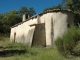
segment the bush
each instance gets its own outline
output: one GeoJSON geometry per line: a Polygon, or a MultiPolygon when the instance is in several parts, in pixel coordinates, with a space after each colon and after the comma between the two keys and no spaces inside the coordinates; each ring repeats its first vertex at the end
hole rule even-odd
{"type": "Polygon", "coordinates": [[[80,40],[80,28],[78,28],[73,26],[65,33],[64,33],[63,37],[59,37],[55,42],[56,45],[59,51],[66,57],[68,57],[68,55],[75,55],[74,51],[75,53],[74,49],[77,45],[80,40]]]}
{"type": "Polygon", "coordinates": [[[80,42],[78,42],[78,43],[74,49],[73,49],[75,56],[80,56],[80,42]]]}

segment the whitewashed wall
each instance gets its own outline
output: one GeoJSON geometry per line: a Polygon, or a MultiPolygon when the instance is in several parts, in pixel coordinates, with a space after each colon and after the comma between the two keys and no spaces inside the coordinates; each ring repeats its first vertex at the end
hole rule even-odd
{"type": "Polygon", "coordinates": [[[31,27],[28,25],[32,24],[33,21],[31,20],[29,21],[17,26],[17,27],[12,28],[11,30],[10,39],[12,43],[14,40],[14,34],[16,31],[16,35],[15,42],[22,43],[24,43],[30,46],[31,46],[31,42],[32,42],[33,35],[35,28],[35,26],[31,27]]]}
{"type": "MultiPolygon", "coordinates": [[[[68,27],[67,26],[68,24],[72,25],[74,20],[74,14],[70,12],[62,11],[58,12],[48,13],[42,15],[41,17],[40,15],[38,20],[38,18],[30,19],[29,21],[25,22],[22,24],[15,27],[11,29],[11,36],[10,37],[11,41],[15,39],[14,38],[13,35],[14,37],[14,32],[16,32],[16,42],[20,42],[28,44],[30,47],[32,43],[33,33],[34,35],[35,26],[30,27],[30,25],[34,24],[38,24],[38,21],[39,19],[41,23],[45,23],[45,29],[46,33],[45,31],[46,37],[46,46],[52,46],[57,37],[58,37],[62,36],[65,31],[67,31],[68,27]]],[[[38,37],[37,35],[36,37],[38,37]]]]}
{"type": "MultiPolygon", "coordinates": [[[[27,22],[26,22],[22,25],[24,25],[24,29],[23,30],[25,42],[24,43],[30,46],[31,46],[33,36],[35,28],[35,26],[30,27],[30,26],[27,25],[30,23],[27,22]]],[[[31,25],[32,23],[30,21],[31,25]]]]}
{"type": "Polygon", "coordinates": [[[63,12],[59,12],[49,13],[45,14],[43,19],[45,20],[45,24],[46,36],[46,46],[50,46],[53,45],[54,41],[58,38],[56,37],[59,37],[63,35],[66,30],[67,32],[68,26],[68,24],[72,25],[74,20],[74,14],[70,12],[61,11],[63,12]]]}
{"type": "Polygon", "coordinates": [[[15,28],[11,28],[10,37],[10,41],[13,42],[14,38],[14,34],[15,28]]]}
{"type": "Polygon", "coordinates": [[[48,13],[44,15],[45,23],[46,36],[46,46],[50,46],[52,44],[51,33],[51,20],[53,13],[48,13]]]}

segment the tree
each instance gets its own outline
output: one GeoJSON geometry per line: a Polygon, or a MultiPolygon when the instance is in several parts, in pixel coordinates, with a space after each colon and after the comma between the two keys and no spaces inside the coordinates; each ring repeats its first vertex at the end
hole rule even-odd
{"type": "Polygon", "coordinates": [[[30,9],[29,7],[29,12],[30,16],[32,16],[36,14],[35,10],[33,10],[35,9],[31,7],[30,9]]]}
{"type": "Polygon", "coordinates": [[[31,15],[29,16],[33,16],[35,13],[34,9],[31,7],[32,8],[22,7],[21,6],[20,10],[16,11],[18,10],[13,10],[9,12],[3,13],[5,14],[0,14],[0,33],[10,33],[10,27],[22,21],[22,15],[25,14],[25,13],[31,15]]]}
{"type": "Polygon", "coordinates": [[[58,6],[54,6],[47,8],[44,9],[43,12],[49,10],[57,9],[61,9],[62,7],[62,5],[60,4],[56,5],[58,6]]]}
{"type": "Polygon", "coordinates": [[[80,0],[63,0],[62,5],[63,6],[65,6],[62,8],[69,9],[70,9],[75,12],[75,20],[74,21],[76,26],[79,22],[80,25],[80,0]]]}
{"type": "Polygon", "coordinates": [[[0,21],[3,17],[3,14],[0,13],[0,21]]]}
{"type": "Polygon", "coordinates": [[[2,32],[2,28],[3,26],[2,22],[3,14],[0,13],[0,34],[2,32]]]}
{"type": "Polygon", "coordinates": [[[19,11],[20,16],[22,16],[24,14],[29,14],[30,16],[30,17],[34,15],[35,14],[36,14],[34,9],[32,7],[30,8],[23,6],[25,7],[21,7],[19,11]]]}
{"type": "Polygon", "coordinates": [[[1,19],[2,23],[2,28],[1,33],[9,33],[10,31],[10,27],[20,22],[21,22],[21,18],[18,13],[18,11],[14,10],[13,11],[4,13],[4,17],[1,19]]]}
{"type": "Polygon", "coordinates": [[[78,12],[80,8],[80,0],[63,0],[62,4],[66,6],[63,6],[68,9],[70,9],[74,11],[78,10],[76,11],[78,12]]]}

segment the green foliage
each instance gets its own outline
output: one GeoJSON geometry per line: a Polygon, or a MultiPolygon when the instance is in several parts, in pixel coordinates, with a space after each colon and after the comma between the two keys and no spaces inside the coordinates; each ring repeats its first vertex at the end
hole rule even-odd
{"type": "Polygon", "coordinates": [[[74,50],[74,49],[77,45],[77,44],[80,40],[80,28],[75,27],[71,27],[68,31],[69,32],[67,32],[62,36],[64,37],[59,37],[55,42],[56,45],[59,51],[66,57],[68,57],[68,55],[74,55],[75,54],[73,50],[74,50]]]}
{"type": "Polygon", "coordinates": [[[80,41],[79,41],[76,46],[73,50],[75,54],[73,55],[77,56],[80,56],[80,41]]]}
{"type": "Polygon", "coordinates": [[[47,8],[44,9],[43,12],[49,10],[57,9],[61,9],[62,7],[62,5],[60,4],[56,5],[58,6],[54,6],[47,8]]]}
{"type": "Polygon", "coordinates": [[[50,7],[44,9],[43,12],[48,10],[59,9],[68,9],[72,10],[75,14],[74,19],[75,17],[74,22],[74,24],[78,26],[79,26],[78,23],[80,24],[80,0],[62,0],[62,3],[57,5],[58,6],[54,6],[50,7]]]}
{"type": "Polygon", "coordinates": [[[63,0],[62,5],[64,10],[65,9],[72,9],[70,10],[74,11],[75,15],[75,19],[74,22],[76,26],[78,22],[80,25],[80,0],[63,0]]]}
{"type": "MultiPolygon", "coordinates": [[[[8,48],[3,48],[3,49],[9,49],[9,50],[11,49],[15,51],[11,53],[11,52],[3,53],[7,55],[3,55],[3,57],[0,52],[0,60],[80,60],[80,58],[79,57],[77,58],[77,57],[71,58],[69,59],[69,58],[68,59],[61,55],[59,51],[57,51],[57,49],[53,47],[50,48],[43,48],[43,47],[28,47],[28,46],[26,46],[25,44],[20,44],[20,43],[11,43],[9,42],[9,37],[6,37],[6,36],[0,36],[0,39],[2,37],[2,41],[0,41],[0,46],[3,46],[8,48]],[[17,49],[18,51],[16,52],[17,49]],[[3,40],[4,40],[4,41],[3,40]],[[18,49],[19,49],[19,50],[18,49]]],[[[0,48],[1,51],[1,48],[0,48]]]]}
{"type": "Polygon", "coordinates": [[[26,49],[27,46],[23,44],[19,43],[10,43],[10,42],[6,44],[6,47],[13,49],[11,48],[16,48],[19,49],[17,48],[22,49],[26,49]]]}
{"type": "Polygon", "coordinates": [[[3,14],[0,13],[0,21],[3,17],[3,14]]]}
{"type": "Polygon", "coordinates": [[[9,33],[10,31],[10,27],[17,23],[18,23],[22,20],[21,19],[17,12],[19,11],[14,10],[10,12],[6,12],[1,20],[1,27],[0,25],[1,31],[0,32],[3,33],[9,33]]]}
{"type": "Polygon", "coordinates": [[[32,8],[22,7],[21,6],[20,10],[16,11],[18,10],[13,10],[9,12],[3,13],[5,14],[0,14],[0,32],[1,34],[5,34],[10,33],[10,27],[22,21],[22,15],[26,13],[30,15],[31,16],[33,16],[35,13],[34,9],[31,7],[32,8]]]}
{"type": "Polygon", "coordinates": [[[23,14],[29,14],[30,16],[30,17],[36,14],[34,9],[32,7],[30,8],[23,6],[25,7],[21,7],[19,11],[19,13],[22,17],[23,14]]]}
{"type": "Polygon", "coordinates": [[[65,8],[70,9],[74,11],[78,10],[76,11],[78,12],[80,8],[79,9],[80,5],[80,0],[63,0],[63,2],[65,6],[65,8]]]}

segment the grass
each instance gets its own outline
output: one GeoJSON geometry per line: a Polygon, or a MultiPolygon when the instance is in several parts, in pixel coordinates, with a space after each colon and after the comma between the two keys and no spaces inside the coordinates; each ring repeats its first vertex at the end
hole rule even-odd
{"type": "Polygon", "coordinates": [[[20,54],[16,54],[16,53],[11,56],[9,56],[3,57],[5,56],[2,57],[1,55],[0,60],[80,60],[80,58],[79,57],[75,57],[68,59],[61,55],[57,49],[58,48],[52,48],[54,47],[49,48],[43,47],[45,48],[41,47],[31,47],[31,48],[23,44],[11,43],[9,41],[9,37],[2,36],[2,38],[0,35],[0,38],[3,40],[0,40],[0,46],[7,46],[7,47],[12,49],[15,48],[24,49],[27,51],[24,53],[20,54]]]}
{"type": "Polygon", "coordinates": [[[75,55],[76,56],[80,56],[80,28],[78,28],[73,26],[61,37],[57,38],[57,41],[56,39],[55,43],[60,53],[62,54],[67,58],[72,58],[70,57],[75,55]]]}

